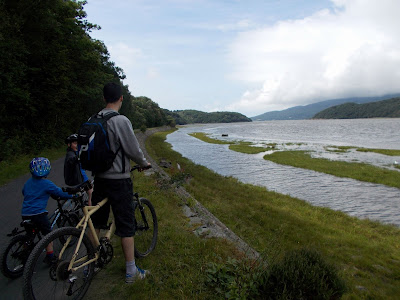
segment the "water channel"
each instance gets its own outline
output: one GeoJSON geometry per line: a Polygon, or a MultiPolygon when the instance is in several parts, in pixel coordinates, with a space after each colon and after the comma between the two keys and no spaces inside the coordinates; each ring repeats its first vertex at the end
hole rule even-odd
{"type": "Polygon", "coordinates": [[[363,162],[395,170],[394,166],[396,162],[400,160],[399,156],[390,156],[369,152],[361,152],[351,149],[345,152],[333,152],[329,150],[338,146],[349,146],[369,148],[394,149],[400,149],[400,119],[382,119],[364,120],[318,120],[274,121],[243,123],[193,125],[186,126],[167,136],[167,142],[171,144],[173,149],[194,162],[204,166],[224,176],[233,176],[243,182],[263,186],[269,190],[305,200],[314,205],[327,207],[345,212],[350,215],[375,220],[400,226],[400,189],[330,175],[309,170],[276,164],[262,158],[268,152],[253,155],[240,153],[230,150],[227,145],[205,143],[187,134],[194,132],[204,132],[217,139],[249,141],[261,145],[276,142],[278,150],[287,149],[313,150],[313,156],[349,161],[363,162]]]}

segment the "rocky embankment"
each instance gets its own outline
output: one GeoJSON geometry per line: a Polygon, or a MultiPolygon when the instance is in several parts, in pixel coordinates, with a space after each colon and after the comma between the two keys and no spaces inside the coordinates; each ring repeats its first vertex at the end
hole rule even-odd
{"type": "MultiPolygon", "coordinates": [[[[239,250],[243,252],[248,256],[252,258],[259,258],[259,253],[253,249],[239,237],[227,227],[216,217],[203,206],[181,186],[177,185],[173,187],[178,195],[179,195],[185,204],[182,208],[184,214],[188,217],[190,227],[195,228],[192,232],[201,238],[211,238],[216,237],[223,238],[235,244],[239,250]],[[189,203],[195,203],[192,205],[186,205],[189,203]]],[[[153,172],[157,172],[169,182],[169,175],[163,170],[173,166],[170,162],[163,160],[156,162],[153,158],[149,156],[146,150],[145,144],[146,138],[157,132],[170,130],[171,128],[165,125],[164,127],[152,128],[143,133],[142,131],[134,132],[137,138],[143,152],[148,161],[152,164],[153,168],[145,172],[150,175],[153,172]]]]}

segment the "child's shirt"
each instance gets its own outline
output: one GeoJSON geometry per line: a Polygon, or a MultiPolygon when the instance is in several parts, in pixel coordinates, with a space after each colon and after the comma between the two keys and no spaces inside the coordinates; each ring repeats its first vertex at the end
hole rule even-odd
{"type": "Polygon", "coordinates": [[[50,180],[42,178],[31,177],[25,184],[23,188],[22,192],[24,196],[24,200],[22,206],[22,216],[30,216],[40,214],[46,212],[47,203],[50,196],[59,197],[65,199],[71,199],[72,195],[64,192],[50,180]]]}

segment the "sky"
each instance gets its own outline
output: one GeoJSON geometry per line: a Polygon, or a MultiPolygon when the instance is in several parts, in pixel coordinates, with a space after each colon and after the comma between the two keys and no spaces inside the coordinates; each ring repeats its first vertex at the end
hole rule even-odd
{"type": "Polygon", "coordinates": [[[171,110],[195,109],[206,112],[221,111],[233,111],[252,117],[267,112],[338,98],[378,96],[400,92],[400,20],[398,16],[400,1],[396,0],[158,0],[88,0],[84,8],[89,22],[99,25],[102,29],[90,32],[91,37],[104,42],[110,54],[110,60],[123,69],[126,77],[123,82],[134,96],[146,96],[163,108],[171,110]]]}

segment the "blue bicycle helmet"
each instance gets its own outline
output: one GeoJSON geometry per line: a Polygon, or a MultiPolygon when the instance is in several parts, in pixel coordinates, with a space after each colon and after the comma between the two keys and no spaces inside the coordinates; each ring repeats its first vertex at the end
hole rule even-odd
{"type": "Polygon", "coordinates": [[[29,168],[32,175],[36,177],[45,177],[50,173],[51,167],[50,161],[46,158],[42,157],[36,157],[35,159],[34,157],[30,163],[29,168]]]}

